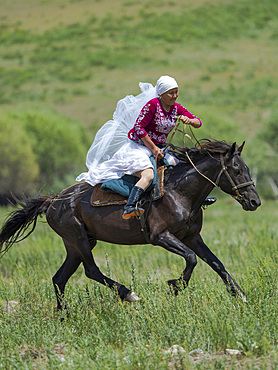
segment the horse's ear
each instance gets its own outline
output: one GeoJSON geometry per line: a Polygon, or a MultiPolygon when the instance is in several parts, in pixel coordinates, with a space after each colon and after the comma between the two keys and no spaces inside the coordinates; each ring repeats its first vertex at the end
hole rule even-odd
{"type": "Polygon", "coordinates": [[[227,152],[225,156],[227,157],[231,157],[235,152],[237,149],[237,145],[235,141],[231,146],[227,152]]]}
{"type": "Polygon", "coordinates": [[[238,151],[240,155],[245,144],[245,140],[239,148],[238,146],[238,151]]]}

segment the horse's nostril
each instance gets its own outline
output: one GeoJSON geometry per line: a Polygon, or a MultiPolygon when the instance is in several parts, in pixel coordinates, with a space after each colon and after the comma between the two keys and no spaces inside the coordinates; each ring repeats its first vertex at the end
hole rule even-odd
{"type": "Polygon", "coordinates": [[[252,207],[254,208],[258,208],[261,204],[261,202],[259,201],[257,201],[253,199],[252,198],[250,202],[252,207]]]}

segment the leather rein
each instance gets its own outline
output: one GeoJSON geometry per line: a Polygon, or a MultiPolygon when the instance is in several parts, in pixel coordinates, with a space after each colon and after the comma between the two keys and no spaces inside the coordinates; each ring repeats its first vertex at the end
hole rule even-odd
{"type": "MultiPolygon", "coordinates": [[[[199,171],[189,156],[189,155],[186,149],[185,142],[185,137],[188,137],[193,143],[193,141],[189,135],[185,133],[185,129],[186,125],[185,124],[182,131],[178,127],[181,121],[180,116],[176,116],[177,120],[176,125],[170,139],[168,143],[164,149],[164,153],[172,141],[173,137],[177,131],[182,132],[183,136],[183,142],[186,155],[189,161],[196,171],[203,177],[213,184],[214,186],[219,188],[219,185],[220,179],[223,173],[225,174],[230,183],[232,187],[232,189],[235,193],[237,195],[233,196],[233,198],[240,202],[242,201],[243,197],[238,190],[238,189],[252,185],[254,185],[254,181],[252,179],[251,181],[236,185],[229,173],[227,167],[224,162],[223,156],[224,155],[220,154],[220,162],[222,167],[219,173],[215,182],[214,182],[206,176],[199,171]]],[[[195,136],[193,132],[191,126],[190,129],[191,133],[199,147],[201,147],[201,146],[198,140],[195,136]]]]}
{"type": "Polygon", "coordinates": [[[199,171],[189,156],[189,155],[186,149],[185,153],[189,161],[196,171],[203,177],[214,185],[215,187],[220,188],[219,185],[220,179],[223,173],[225,174],[230,183],[232,187],[232,189],[236,194],[233,198],[240,202],[242,201],[243,197],[243,196],[238,190],[238,189],[252,185],[254,185],[254,181],[253,180],[236,185],[229,173],[227,167],[224,162],[223,156],[224,155],[220,154],[220,162],[222,167],[217,177],[215,182],[210,179],[199,171]]]}

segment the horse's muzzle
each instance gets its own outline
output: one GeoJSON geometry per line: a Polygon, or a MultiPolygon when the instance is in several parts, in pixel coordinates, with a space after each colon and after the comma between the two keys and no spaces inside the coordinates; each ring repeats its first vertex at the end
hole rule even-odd
{"type": "Polygon", "coordinates": [[[256,191],[249,191],[245,193],[243,198],[240,203],[241,203],[242,207],[245,211],[254,211],[261,205],[261,201],[256,191]]]}

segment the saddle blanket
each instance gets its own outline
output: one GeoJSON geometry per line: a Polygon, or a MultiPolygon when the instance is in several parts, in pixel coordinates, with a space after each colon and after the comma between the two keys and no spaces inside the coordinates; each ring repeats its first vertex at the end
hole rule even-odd
{"type": "MultiPolygon", "coordinates": [[[[117,193],[111,192],[106,191],[101,188],[102,184],[97,184],[94,188],[92,193],[90,202],[92,206],[101,206],[118,205],[122,205],[127,203],[127,197],[117,193]]],[[[152,190],[148,191],[143,194],[143,200],[151,200],[153,201],[161,198],[164,194],[164,173],[167,166],[162,166],[157,169],[157,177],[156,182],[152,190]]]]}

